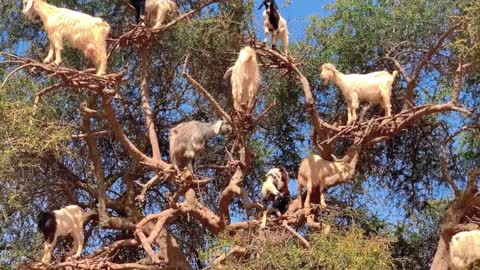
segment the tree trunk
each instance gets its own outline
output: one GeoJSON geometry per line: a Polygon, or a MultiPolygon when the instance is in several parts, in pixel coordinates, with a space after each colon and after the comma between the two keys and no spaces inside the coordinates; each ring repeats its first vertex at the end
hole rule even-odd
{"type": "Polygon", "coordinates": [[[448,270],[448,269],[450,262],[449,251],[448,246],[449,244],[446,238],[442,235],[439,240],[437,245],[437,249],[431,266],[431,270],[448,270]]]}

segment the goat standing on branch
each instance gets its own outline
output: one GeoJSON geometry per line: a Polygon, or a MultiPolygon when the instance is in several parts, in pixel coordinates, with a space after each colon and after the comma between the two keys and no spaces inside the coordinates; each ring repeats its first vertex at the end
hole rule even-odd
{"type": "Polygon", "coordinates": [[[83,250],[83,224],[89,215],[80,207],[76,205],[71,205],[52,212],[40,212],[37,218],[37,223],[44,236],[44,254],[42,259],[42,263],[47,264],[50,262],[52,252],[57,240],[58,236],[62,236],[72,234],[75,244],[68,256],[73,255],[74,258],[79,258],[83,250]]]}
{"type": "Polygon", "coordinates": [[[192,121],[181,123],[170,129],[169,141],[170,147],[170,159],[179,174],[185,167],[190,171],[193,172],[193,162],[197,155],[204,150],[206,142],[215,135],[230,133],[232,128],[228,123],[222,120],[220,120],[213,123],[204,123],[196,121],[192,121]]]}
{"type": "Polygon", "coordinates": [[[266,44],[267,42],[267,36],[270,32],[271,36],[271,41],[272,49],[276,49],[277,38],[281,40],[284,54],[288,54],[288,40],[289,36],[286,21],[280,14],[277,6],[274,0],[263,0],[262,4],[257,8],[260,9],[265,5],[265,9],[263,13],[264,27],[264,33],[265,35],[263,43],[266,44]]]}
{"type": "Polygon", "coordinates": [[[269,201],[272,201],[272,207],[270,212],[274,212],[277,216],[281,216],[282,214],[286,212],[288,205],[290,201],[290,193],[288,187],[288,173],[284,167],[279,166],[271,169],[266,175],[266,179],[262,185],[261,191],[263,203],[263,212],[262,217],[261,228],[265,227],[267,219],[267,205],[269,201]]]}
{"type": "Polygon", "coordinates": [[[143,17],[145,13],[145,9],[146,1],[144,0],[130,0],[130,4],[135,8],[136,16],[136,23],[138,24],[142,15],[143,17]]]}
{"type": "Polygon", "coordinates": [[[305,209],[305,215],[310,215],[310,199],[313,188],[319,188],[320,196],[320,203],[322,208],[326,207],[325,199],[326,183],[338,180],[338,179],[345,180],[351,178],[354,174],[358,157],[358,149],[349,164],[347,161],[348,156],[347,156],[340,160],[334,157],[334,161],[329,161],[322,159],[319,155],[313,154],[304,159],[301,163],[298,174],[298,180],[297,195],[300,201],[300,205],[305,209]],[[304,187],[308,188],[304,205],[302,203],[302,188],[304,187]]]}
{"type": "Polygon", "coordinates": [[[147,26],[155,30],[160,28],[168,12],[172,13],[177,10],[177,5],[174,1],[170,0],[145,0],[145,11],[147,15],[147,26]]]}
{"type": "Polygon", "coordinates": [[[233,102],[235,111],[240,112],[245,112],[250,113],[253,109],[255,102],[255,98],[258,90],[260,77],[259,76],[259,70],[255,51],[249,46],[247,46],[241,50],[238,58],[234,66],[229,68],[225,74],[223,79],[227,79],[230,75],[231,78],[233,102]]]}
{"type": "Polygon", "coordinates": [[[106,73],[107,65],[106,40],[110,30],[110,25],[106,22],[99,18],[64,8],[59,8],[49,4],[41,0],[23,0],[23,14],[31,18],[37,15],[41,18],[47,33],[50,42],[48,55],[42,62],[47,63],[52,62],[55,53],[55,59],[54,63],[59,66],[61,62],[61,52],[63,48],[63,38],[67,39],[70,43],[72,47],[82,50],[87,58],[91,60],[97,69],[97,75],[101,76],[106,73]]]}
{"type": "Polygon", "coordinates": [[[347,104],[347,125],[349,125],[357,119],[356,111],[359,106],[359,100],[367,101],[371,104],[380,104],[385,111],[385,117],[391,117],[391,101],[390,101],[393,82],[398,73],[396,70],[391,74],[385,71],[382,71],[365,74],[354,74],[346,75],[340,72],[331,63],[322,64],[320,77],[326,85],[329,81],[333,81],[340,89],[344,97],[347,104]]]}

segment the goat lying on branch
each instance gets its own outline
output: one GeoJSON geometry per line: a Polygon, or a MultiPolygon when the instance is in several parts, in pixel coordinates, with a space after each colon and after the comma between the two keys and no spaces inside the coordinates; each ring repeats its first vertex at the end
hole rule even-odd
{"type": "Polygon", "coordinates": [[[327,177],[332,179],[338,178],[345,180],[353,176],[356,167],[358,156],[358,149],[349,164],[346,160],[349,157],[347,156],[340,160],[334,157],[334,161],[329,161],[322,159],[319,155],[313,154],[304,159],[301,163],[298,174],[298,180],[297,195],[300,201],[300,205],[304,207],[307,217],[310,213],[310,201],[312,190],[319,187],[321,207],[326,208],[325,197],[327,177]],[[304,205],[302,203],[302,188],[307,187],[307,193],[304,205]]]}
{"type": "Polygon", "coordinates": [[[48,56],[42,62],[47,63],[52,62],[55,53],[55,59],[54,63],[59,66],[61,62],[61,52],[63,48],[63,38],[67,39],[73,47],[82,50],[85,56],[94,63],[97,68],[97,75],[101,76],[106,73],[107,65],[106,40],[110,30],[110,25],[100,18],[94,17],[64,8],[59,8],[49,4],[41,0],[23,0],[23,13],[32,19],[37,14],[41,19],[47,32],[50,43],[48,56]]]}
{"type": "Polygon", "coordinates": [[[320,78],[326,83],[333,81],[340,89],[344,97],[347,104],[347,125],[349,125],[357,119],[356,111],[359,106],[359,100],[367,101],[372,104],[380,104],[385,111],[385,116],[390,117],[391,115],[391,102],[390,100],[393,81],[399,72],[395,71],[391,74],[385,71],[382,71],[365,74],[354,74],[346,75],[340,72],[331,64],[322,64],[320,78]]]}
{"type": "Polygon", "coordinates": [[[271,169],[266,175],[266,179],[262,185],[261,191],[263,203],[263,212],[262,217],[261,228],[265,227],[267,219],[267,205],[269,201],[273,201],[272,205],[271,212],[274,212],[277,216],[281,216],[287,210],[290,199],[290,195],[288,187],[288,173],[284,167],[279,166],[271,169]]]}
{"type": "Polygon", "coordinates": [[[186,167],[189,171],[193,172],[193,161],[195,158],[205,147],[206,142],[215,135],[229,133],[233,128],[225,121],[220,120],[213,123],[204,123],[196,121],[192,121],[181,123],[170,129],[169,141],[170,147],[170,159],[178,173],[186,167]]]}
{"type": "Polygon", "coordinates": [[[70,234],[73,236],[75,244],[68,256],[74,254],[73,258],[79,258],[83,250],[83,224],[88,215],[82,208],[76,205],[71,205],[52,212],[40,212],[37,218],[37,223],[44,236],[44,254],[42,259],[42,263],[47,264],[50,262],[51,254],[59,236],[62,236],[70,234]]]}

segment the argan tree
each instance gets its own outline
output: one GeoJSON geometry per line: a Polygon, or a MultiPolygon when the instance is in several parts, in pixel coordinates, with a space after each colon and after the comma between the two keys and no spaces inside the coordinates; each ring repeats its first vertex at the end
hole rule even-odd
{"type": "MultiPolygon", "coordinates": [[[[0,211],[0,263],[27,269],[190,269],[218,268],[277,269],[388,269],[448,269],[448,242],[454,233],[477,228],[478,215],[476,182],[479,174],[478,105],[480,63],[478,17],[479,4],[468,1],[369,1],[340,0],[326,6],[329,16],[311,18],[305,30],[306,39],[292,41],[289,56],[258,42],[257,26],[252,23],[258,3],[236,0],[179,0],[179,13],[171,15],[160,29],[153,31],[142,24],[134,25],[134,14],[127,1],[48,1],[54,4],[104,18],[111,26],[108,75],[95,76],[80,52],[68,47],[64,50],[64,63],[60,66],[41,64],[48,41],[38,21],[28,20],[21,15],[21,1],[11,1],[1,6],[0,69],[4,82],[0,90],[0,113],[3,123],[0,128],[0,211]],[[301,159],[313,151],[328,161],[337,155],[348,162],[358,150],[360,155],[355,179],[328,178],[327,208],[313,207],[312,216],[306,216],[296,194],[284,216],[269,219],[266,230],[260,230],[258,217],[261,211],[259,190],[266,171],[276,165],[283,165],[290,172],[292,193],[296,186],[296,175],[301,159]],[[380,108],[372,107],[361,110],[359,121],[345,127],[346,112],[343,97],[335,85],[322,85],[319,74],[321,64],[332,61],[344,73],[365,73],[378,70],[399,71],[392,94],[393,117],[384,117],[380,108]],[[82,257],[76,260],[63,256],[72,245],[68,238],[59,243],[51,265],[39,264],[41,237],[35,228],[35,217],[40,210],[56,210],[71,203],[98,213],[85,224],[85,249],[82,257]],[[196,159],[195,173],[185,171],[177,174],[168,158],[168,130],[179,123],[190,120],[211,121],[222,119],[234,127],[230,135],[210,140],[205,152],[196,159]],[[233,111],[230,82],[223,79],[224,73],[234,62],[240,49],[247,45],[255,49],[261,68],[261,83],[254,111],[247,115],[233,111]],[[402,217],[394,220],[377,213],[393,209],[402,217]],[[382,197],[391,202],[372,201],[371,196],[382,197]],[[450,143],[460,134],[465,134],[458,143],[450,143]],[[450,203],[450,187],[454,197],[450,203]]],[[[319,204],[319,195],[314,191],[312,203],[319,204]]]]}

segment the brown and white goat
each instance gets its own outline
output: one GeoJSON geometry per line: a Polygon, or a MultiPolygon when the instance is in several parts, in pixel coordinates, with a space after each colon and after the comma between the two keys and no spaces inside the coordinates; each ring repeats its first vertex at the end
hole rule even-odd
{"type": "Polygon", "coordinates": [[[277,216],[281,216],[286,211],[290,201],[290,193],[288,187],[288,182],[289,178],[288,173],[285,168],[281,166],[276,167],[271,169],[266,175],[266,180],[263,182],[261,192],[263,204],[262,220],[261,224],[261,228],[264,228],[266,225],[268,209],[267,211],[267,205],[269,201],[272,201],[272,207],[270,212],[274,212],[277,216]]]}
{"type": "Polygon", "coordinates": [[[376,72],[365,74],[352,74],[346,75],[337,70],[334,65],[327,63],[322,65],[320,77],[326,83],[333,81],[340,89],[345,99],[347,106],[347,125],[349,125],[357,119],[356,111],[359,107],[359,100],[367,101],[371,104],[380,104],[385,111],[385,116],[390,117],[391,115],[391,93],[394,80],[398,73],[396,70],[391,75],[389,72],[383,71],[376,72]]]}
{"type": "Polygon", "coordinates": [[[48,56],[42,61],[45,63],[51,63],[55,54],[55,59],[54,63],[59,66],[62,61],[61,54],[63,47],[63,40],[65,39],[69,41],[72,47],[82,50],[85,56],[95,64],[98,76],[106,74],[107,64],[106,39],[110,30],[110,25],[106,22],[99,18],[64,8],[59,8],[49,4],[42,0],[23,0],[23,14],[31,18],[38,14],[43,23],[50,42],[48,56]]]}
{"type": "Polygon", "coordinates": [[[358,157],[358,150],[354,155],[350,163],[346,162],[345,158],[340,160],[334,157],[335,162],[322,159],[319,155],[313,154],[302,160],[298,174],[298,180],[297,195],[300,201],[300,205],[305,209],[305,214],[307,217],[310,213],[311,204],[310,203],[312,190],[318,187],[320,194],[320,199],[321,207],[325,208],[326,206],[325,200],[326,184],[328,182],[340,180],[346,180],[350,178],[354,175],[358,157]],[[302,205],[302,188],[306,186],[307,192],[305,201],[302,205]]]}

